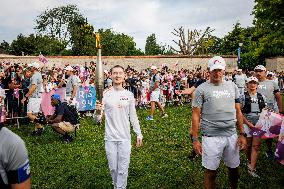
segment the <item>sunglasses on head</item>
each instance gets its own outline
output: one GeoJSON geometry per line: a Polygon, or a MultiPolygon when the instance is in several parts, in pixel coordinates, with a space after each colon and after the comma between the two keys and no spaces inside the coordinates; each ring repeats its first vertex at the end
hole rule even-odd
{"type": "Polygon", "coordinates": [[[253,71],[255,72],[263,72],[264,70],[257,69],[255,70],[253,71]]]}

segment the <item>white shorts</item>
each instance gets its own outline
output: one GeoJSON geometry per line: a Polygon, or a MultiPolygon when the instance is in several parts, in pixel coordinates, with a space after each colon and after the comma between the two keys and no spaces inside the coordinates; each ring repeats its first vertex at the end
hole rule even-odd
{"type": "Polygon", "coordinates": [[[244,130],[244,131],[247,135],[247,137],[252,137],[252,135],[250,133],[251,129],[245,124],[243,124],[244,130]]]}
{"type": "Polygon", "coordinates": [[[235,134],[229,137],[211,137],[203,136],[202,139],[202,166],[210,170],[216,170],[219,166],[221,158],[223,158],[225,165],[230,168],[234,168],[238,167],[240,163],[239,148],[237,145],[237,141],[238,137],[237,134],[235,134]]]}
{"type": "Polygon", "coordinates": [[[35,114],[40,112],[41,110],[41,108],[42,98],[29,98],[27,106],[27,113],[31,113],[35,114]]]}
{"type": "Polygon", "coordinates": [[[74,105],[76,108],[76,101],[77,103],[76,98],[73,98],[72,102],[70,104],[69,102],[71,97],[70,96],[66,96],[65,100],[64,101],[71,105],[74,105]]]}
{"type": "Polygon", "coordinates": [[[160,91],[158,90],[156,91],[152,91],[150,95],[150,99],[151,103],[152,101],[157,102],[159,102],[160,96],[160,91]]]}

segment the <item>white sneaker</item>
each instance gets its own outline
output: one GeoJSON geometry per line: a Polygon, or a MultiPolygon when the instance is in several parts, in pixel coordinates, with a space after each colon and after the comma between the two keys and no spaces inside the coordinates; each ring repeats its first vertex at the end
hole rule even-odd
{"type": "Polygon", "coordinates": [[[255,169],[251,169],[250,165],[248,165],[248,171],[249,175],[250,175],[255,178],[259,178],[261,177],[257,174],[255,169]]]}
{"type": "Polygon", "coordinates": [[[167,118],[168,116],[165,112],[162,116],[162,118],[167,118]]]}

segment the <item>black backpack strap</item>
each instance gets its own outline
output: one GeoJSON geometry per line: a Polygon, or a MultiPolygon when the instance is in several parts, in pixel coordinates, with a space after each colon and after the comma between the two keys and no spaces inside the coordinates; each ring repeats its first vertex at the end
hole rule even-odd
{"type": "Polygon", "coordinates": [[[153,81],[155,84],[156,78],[156,74],[154,74],[153,77],[153,81]]]}
{"type": "Polygon", "coordinates": [[[257,92],[257,97],[260,111],[261,112],[263,108],[265,108],[266,105],[265,104],[263,96],[261,95],[262,94],[257,92]]]}
{"type": "Polygon", "coordinates": [[[6,185],[3,180],[1,174],[0,176],[0,188],[3,189],[9,189],[9,185],[6,185]]]}
{"type": "Polygon", "coordinates": [[[250,113],[251,111],[251,98],[248,92],[246,92],[248,91],[244,92],[245,97],[244,102],[243,112],[246,113],[250,113]]]}

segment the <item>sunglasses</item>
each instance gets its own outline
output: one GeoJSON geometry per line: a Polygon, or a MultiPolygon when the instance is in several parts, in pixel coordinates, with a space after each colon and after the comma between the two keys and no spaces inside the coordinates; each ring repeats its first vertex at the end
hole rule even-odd
{"type": "Polygon", "coordinates": [[[254,70],[254,72],[263,72],[265,70],[261,70],[258,69],[254,70]]]}

